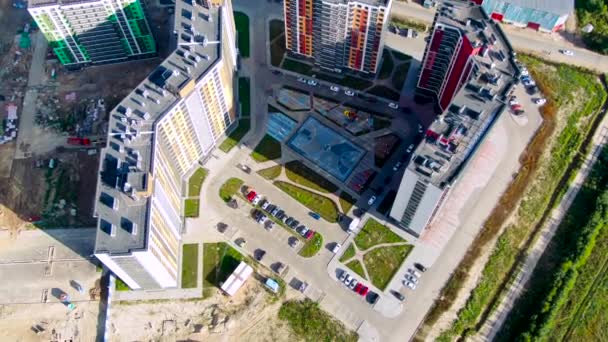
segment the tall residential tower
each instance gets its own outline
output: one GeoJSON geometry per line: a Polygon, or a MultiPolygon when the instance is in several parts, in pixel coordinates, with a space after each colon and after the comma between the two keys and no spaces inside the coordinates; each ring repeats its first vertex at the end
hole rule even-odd
{"type": "Polygon", "coordinates": [[[130,59],[150,57],[156,55],[156,46],[140,2],[136,0],[30,0],[28,10],[43,33],[60,62],[68,68],[76,68],[92,64],[98,64],[118,62],[130,59]]]}
{"type": "Polygon", "coordinates": [[[197,0],[192,2],[180,1],[176,3],[175,24],[178,48],[165,60],[110,113],[108,143],[101,156],[100,175],[97,188],[95,214],[99,218],[95,249],[95,256],[132,289],[168,288],[177,286],[179,277],[181,240],[184,227],[184,196],[188,175],[203,163],[228,130],[237,124],[233,93],[237,58],[233,13],[229,0],[218,1],[197,0]]]}
{"type": "Polygon", "coordinates": [[[284,7],[286,47],[291,53],[312,59],[316,65],[329,70],[339,72],[349,69],[359,72],[375,74],[382,56],[384,42],[383,36],[387,23],[392,0],[284,0],[284,7]]]}

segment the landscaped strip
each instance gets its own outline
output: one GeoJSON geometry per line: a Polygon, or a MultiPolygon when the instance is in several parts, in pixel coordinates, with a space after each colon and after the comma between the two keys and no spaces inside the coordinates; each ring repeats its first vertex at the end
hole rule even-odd
{"type": "Polygon", "coordinates": [[[218,148],[222,151],[226,153],[230,152],[231,149],[234,148],[250,129],[250,118],[245,118],[240,120],[237,128],[222,142],[218,148]]]}
{"type": "Polygon", "coordinates": [[[352,260],[345,265],[345,266],[352,270],[354,272],[358,275],[364,279],[368,279],[367,278],[364,271],[362,263],[358,260],[352,260]]]}
{"type": "Polygon", "coordinates": [[[403,245],[387,246],[373,249],[364,254],[363,260],[371,281],[373,285],[382,290],[386,288],[393,277],[407,256],[413,248],[413,246],[408,244],[403,245]]]}
{"type": "Polygon", "coordinates": [[[343,213],[347,214],[356,202],[356,199],[354,198],[346,192],[342,191],[339,196],[339,200],[343,213]]]}
{"type": "Polygon", "coordinates": [[[199,199],[186,199],[184,205],[185,203],[184,212],[184,216],[190,218],[198,217],[199,215],[199,209],[200,203],[199,199]]]}
{"type": "Polygon", "coordinates": [[[360,250],[364,251],[379,244],[388,243],[396,243],[405,242],[405,240],[393,232],[387,227],[372,218],[369,218],[361,230],[357,235],[354,240],[355,243],[360,250]]]}
{"type": "Polygon", "coordinates": [[[319,232],[315,232],[312,238],[305,243],[304,247],[300,250],[299,255],[303,257],[309,258],[317,254],[322,247],[323,242],[323,238],[321,234],[319,232]]]}
{"type": "Polygon", "coordinates": [[[220,187],[219,191],[219,195],[225,202],[229,202],[232,198],[240,189],[243,185],[244,181],[238,178],[230,178],[220,187]]]}
{"type": "Polygon", "coordinates": [[[383,58],[382,62],[377,78],[380,79],[385,79],[391,76],[394,66],[394,64],[392,56],[388,50],[386,49],[385,48],[382,57],[383,58]]]}
{"type": "Polygon", "coordinates": [[[339,188],[334,184],[325,178],[306,166],[302,162],[295,160],[297,161],[292,161],[285,164],[286,175],[288,179],[295,183],[314,190],[325,193],[335,193],[339,188]]]}
{"type": "Polygon", "coordinates": [[[192,175],[189,180],[188,185],[188,196],[199,196],[200,194],[201,188],[204,181],[207,176],[209,171],[206,169],[202,168],[198,168],[192,175]]]}
{"type": "Polygon", "coordinates": [[[321,309],[318,303],[308,299],[301,301],[297,301],[291,300],[283,303],[279,311],[278,315],[281,320],[287,321],[288,324],[298,338],[305,341],[329,341],[352,342],[358,341],[358,335],[354,332],[347,330],[343,324],[321,309]]]}
{"type": "Polygon", "coordinates": [[[607,97],[605,91],[595,75],[570,66],[544,63],[538,59],[519,54],[518,59],[527,65],[532,76],[547,99],[547,103],[541,109],[543,124],[524,153],[521,164],[524,165],[495,208],[464,258],[444,288],[439,298],[425,319],[425,328],[419,331],[418,339],[424,339],[425,331],[451,306],[468,275],[469,271],[487,244],[500,230],[502,225],[515,209],[519,199],[523,198],[517,209],[516,220],[506,227],[482,272],[481,278],[452,326],[440,336],[440,340],[445,341],[475,332],[478,327],[484,325],[478,319],[488,316],[493,308],[492,303],[498,303],[501,292],[516,273],[517,267],[551,209],[561,198],[571,174],[579,168],[582,154],[579,150],[596,118],[597,110],[607,97]],[[562,130],[554,132],[556,126],[562,130]],[[566,108],[559,112],[557,108],[566,108]]]}
{"type": "Polygon", "coordinates": [[[193,244],[184,244],[182,252],[182,261],[181,284],[181,288],[193,288],[197,287],[198,273],[198,250],[199,244],[195,243],[193,244]]]}
{"type": "Polygon", "coordinates": [[[395,89],[400,92],[404,85],[411,63],[412,62],[405,62],[407,63],[400,64],[396,69],[391,79],[391,83],[394,89],[395,89]]]}
{"type": "Polygon", "coordinates": [[[239,51],[240,56],[247,59],[250,55],[250,47],[249,24],[250,24],[248,16],[242,12],[234,11],[234,20],[237,32],[238,37],[238,41],[237,43],[239,51]]]}
{"type": "Polygon", "coordinates": [[[355,256],[356,253],[354,245],[351,242],[346,249],[344,251],[339,260],[340,262],[344,262],[350,259],[355,256]]]}
{"type": "Polygon", "coordinates": [[[281,143],[269,135],[265,135],[263,138],[255,148],[251,155],[251,156],[256,162],[260,163],[275,159],[279,159],[281,156],[281,143]]]}
{"type": "Polygon", "coordinates": [[[249,116],[251,111],[250,106],[251,108],[251,104],[250,97],[251,99],[250,83],[250,79],[247,77],[239,77],[238,82],[238,93],[241,112],[240,110],[241,116],[249,116]]]}
{"type": "Polygon", "coordinates": [[[279,188],[305,206],[311,210],[319,214],[324,219],[329,222],[333,223],[337,222],[337,218],[339,211],[335,202],[329,198],[312,192],[305,189],[283,181],[275,181],[274,184],[279,188]]]}
{"type": "Polygon", "coordinates": [[[273,180],[281,175],[282,169],[282,165],[277,165],[268,168],[257,171],[258,174],[264,178],[268,180],[273,180]]]}
{"type": "Polygon", "coordinates": [[[575,3],[577,19],[577,22],[581,24],[577,33],[581,34],[587,48],[594,50],[605,55],[608,54],[608,8],[606,5],[606,1],[577,0],[575,3]],[[593,30],[589,32],[584,32],[579,29],[588,24],[592,24],[593,30]]]}
{"type": "Polygon", "coordinates": [[[203,257],[202,255],[203,267],[203,297],[207,298],[212,295],[215,288],[219,288],[221,285],[235,269],[241,261],[247,259],[240,252],[223,242],[219,243],[203,243],[203,257]]]}

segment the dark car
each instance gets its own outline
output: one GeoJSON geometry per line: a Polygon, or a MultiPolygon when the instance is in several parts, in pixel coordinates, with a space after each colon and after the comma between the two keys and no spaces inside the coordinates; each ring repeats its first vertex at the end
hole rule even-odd
{"type": "Polygon", "coordinates": [[[309,212],[309,215],[315,219],[318,220],[320,219],[320,215],[317,213],[313,212],[309,212]]]}
{"type": "Polygon", "coordinates": [[[262,260],[266,253],[266,251],[261,249],[257,249],[254,253],[254,257],[257,261],[261,261],[262,260]]]}
{"type": "Polygon", "coordinates": [[[393,290],[390,291],[392,295],[396,297],[398,300],[403,301],[405,300],[405,296],[400,293],[400,292],[393,290]]]}
{"type": "Polygon", "coordinates": [[[298,226],[300,222],[298,220],[294,220],[289,224],[288,225],[288,226],[294,229],[298,226]]]}
{"type": "Polygon", "coordinates": [[[292,217],[287,218],[284,222],[285,224],[289,226],[294,222],[294,218],[292,217]]]}
{"type": "Polygon", "coordinates": [[[421,271],[421,272],[425,272],[427,269],[426,267],[419,263],[414,263],[414,267],[421,271]]]}
{"type": "Polygon", "coordinates": [[[371,304],[375,304],[378,300],[379,299],[379,295],[377,293],[369,291],[366,297],[367,302],[371,304]]]}

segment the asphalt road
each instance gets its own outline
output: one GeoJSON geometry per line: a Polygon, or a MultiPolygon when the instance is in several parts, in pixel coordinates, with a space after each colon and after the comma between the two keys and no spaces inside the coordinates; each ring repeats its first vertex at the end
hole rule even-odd
{"type": "MultiPolygon", "coordinates": [[[[547,34],[549,33],[536,32],[529,29],[518,28],[511,25],[501,25],[515,49],[520,51],[536,53],[548,60],[576,65],[602,72],[608,72],[608,56],[604,56],[577,46],[565,39],[557,33],[547,34]],[[571,50],[576,54],[573,56],[565,56],[558,51],[561,49],[567,49],[571,50]]],[[[435,11],[434,9],[426,9],[418,4],[398,1],[394,1],[392,7],[391,14],[392,14],[411,18],[431,24],[435,11]]]]}

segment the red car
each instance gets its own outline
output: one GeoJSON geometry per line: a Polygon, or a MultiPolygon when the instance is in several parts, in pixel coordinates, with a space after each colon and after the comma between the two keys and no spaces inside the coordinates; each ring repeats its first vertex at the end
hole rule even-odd
{"type": "Polygon", "coordinates": [[[357,283],[354,289],[355,292],[357,293],[361,292],[360,291],[363,286],[361,283],[357,283]]]}
{"type": "Polygon", "coordinates": [[[357,292],[362,296],[368,295],[367,294],[369,290],[367,286],[363,286],[362,284],[360,291],[357,292]]]}
{"type": "Polygon", "coordinates": [[[312,230],[308,230],[310,231],[306,232],[305,236],[304,236],[307,240],[311,239],[314,234],[314,231],[312,230]]]}
{"type": "Polygon", "coordinates": [[[247,196],[248,201],[251,202],[252,202],[257,195],[255,191],[251,191],[247,196]]]}

